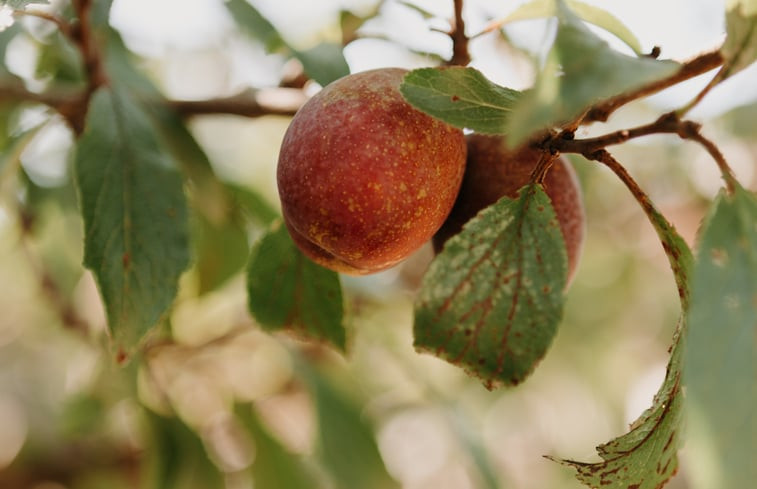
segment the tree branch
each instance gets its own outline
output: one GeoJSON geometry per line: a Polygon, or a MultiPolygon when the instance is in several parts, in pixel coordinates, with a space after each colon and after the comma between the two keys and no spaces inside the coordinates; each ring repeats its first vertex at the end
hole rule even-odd
{"type": "Polygon", "coordinates": [[[733,173],[724,156],[715,143],[710,140],[701,134],[701,133],[698,129],[695,131],[687,132],[686,134],[681,136],[681,137],[695,141],[705,148],[715,161],[719,168],[723,179],[725,182],[728,192],[732,194],[738,186],[738,182],[733,173]]]}
{"type": "Polygon", "coordinates": [[[17,10],[19,9],[13,11],[13,15],[34,17],[54,23],[63,35],[73,40],[71,25],[66,20],[59,16],[46,12],[35,10],[17,10]]]}
{"type": "Polygon", "coordinates": [[[289,88],[273,88],[261,90],[248,90],[239,94],[228,97],[192,101],[188,100],[165,100],[164,103],[183,117],[199,115],[216,114],[230,114],[253,118],[268,115],[292,116],[303,105],[307,98],[301,89],[289,88]]]}
{"type": "Polygon", "coordinates": [[[590,159],[590,155],[599,150],[609,146],[623,143],[631,139],[653,134],[662,134],[669,133],[678,134],[682,137],[692,131],[698,132],[700,125],[692,121],[681,121],[674,112],[664,114],[654,122],[628,129],[620,130],[597,137],[581,139],[567,139],[563,137],[563,133],[541,144],[543,148],[552,151],[581,154],[590,159]]]}
{"type": "Polygon", "coordinates": [[[597,152],[602,151],[608,146],[620,144],[632,139],[653,134],[676,134],[682,139],[695,141],[704,147],[713,158],[718,166],[729,192],[733,192],[738,184],[731,168],[715,143],[705,137],[701,133],[701,124],[690,120],[680,120],[678,112],[674,111],[663,115],[653,122],[648,124],[629,129],[620,130],[593,138],[577,139],[568,138],[573,133],[562,132],[533,145],[546,151],[553,152],[576,153],[581,154],[588,159],[596,159],[597,152]]]}

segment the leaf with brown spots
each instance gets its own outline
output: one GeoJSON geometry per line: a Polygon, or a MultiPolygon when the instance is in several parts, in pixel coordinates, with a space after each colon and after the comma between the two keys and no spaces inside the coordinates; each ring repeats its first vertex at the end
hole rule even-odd
{"type": "Polygon", "coordinates": [[[449,240],[424,277],[423,286],[415,306],[415,345],[417,349],[431,353],[463,368],[481,379],[487,388],[517,384],[527,377],[548,349],[562,315],[567,266],[565,246],[555,214],[548,197],[540,185],[530,185],[521,189],[517,200],[504,198],[480,213],[463,228],[462,232],[449,240]]]}
{"type": "Polygon", "coordinates": [[[341,350],[345,350],[345,331],[342,323],[343,309],[341,286],[337,274],[314,263],[301,254],[291,239],[286,229],[280,220],[274,223],[269,231],[253,249],[248,267],[247,281],[249,309],[260,324],[269,331],[287,329],[302,337],[328,342],[341,350]]]}
{"type": "MultiPolygon", "coordinates": [[[[652,404],[632,425],[629,432],[598,447],[598,452],[603,461],[598,463],[587,463],[549,458],[577,469],[577,478],[592,488],[641,489],[660,489],[674,474],[678,467],[677,452],[681,445],[681,429],[683,402],[681,384],[682,355],[686,333],[687,320],[685,314],[679,322],[674,338],[665,379],[652,404]]],[[[683,310],[689,305],[689,279],[693,261],[691,252],[687,244],[667,219],[658,211],[647,197],[643,196],[640,202],[657,234],[668,258],[679,292],[683,310]]]]}
{"type": "Polygon", "coordinates": [[[607,489],[659,489],[674,475],[678,467],[677,452],[681,444],[680,428],[683,412],[683,397],[681,393],[681,361],[683,342],[677,341],[674,346],[668,366],[665,381],[655,397],[652,407],[648,409],[633,423],[629,432],[598,447],[597,452],[604,461],[596,463],[588,463],[550,458],[558,462],[576,469],[578,479],[589,487],[607,489]]]}

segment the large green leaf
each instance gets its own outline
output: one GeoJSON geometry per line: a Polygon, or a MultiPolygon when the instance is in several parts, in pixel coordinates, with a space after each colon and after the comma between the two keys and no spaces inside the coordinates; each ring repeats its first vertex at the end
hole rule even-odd
{"type": "Polygon", "coordinates": [[[567,258],[563,238],[548,196],[540,185],[529,185],[520,190],[519,199],[504,198],[480,213],[464,227],[462,232],[448,241],[443,251],[434,261],[426,274],[415,307],[415,344],[418,349],[432,353],[462,367],[469,372],[481,378],[487,388],[519,383],[530,373],[549,347],[562,315],[563,297],[567,271],[567,258]]]}
{"type": "Polygon", "coordinates": [[[721,80],[733,75],[757,61],[757,0],[732,0],[727,3],[726,20],[726,26],[727,36],[721,50],[725,60],[721,73],[718,75],[721,80]]]}
{"type": "Polygon", "coordinates": [[[671,61],[660,61],[649,58],[639,58],[625,55],[611,49],[609,45],[590,31],[576,15],[567,8],[563,2],[558,2],[558,30],[554,45],[549,54],[546,67],[538,77],[534,88],[524,93],[509,119],[507,129],[509,144],[516,146],[537,131],[553,126],[570,122],[593,104],[603,99],[617,95],[670,75],[678,69],[679,64],[671,61]]]}
{"type": "Polygon", "coordinates": [[[329,342],[339,349],[344,351],[346,341],[343,323],[343,305],[341,287],[337,274],[312,262],[298,250],[281,221],[277,221],[253,249],[248,268],[248,306],[254,317],[268,330],[288,329],[304,337],[329,342]]]}
{"type": "Polygon", "coordinates": [[[717,199],[704,225],[692,283],[692,294],[685,376],[691,408],[692,444],[709,454],[713,479],[696,487],[750,488],[757,479],[757,466],[754,462],[757,451],[757,196],[737,186],[732,195],[723,193],[717,199]]]}
{"type": "Polygon", "coordinates": [[[173,162],[155,140],[155,130],[147,116],[135,101],[117,89],[101,89],[92,98],[84,132],[78,143],[75,162],[75,169],[85,229],[85,266],[93,271],[105,304],[111,336],[119,356],[132,354],[144,336],[162,320],[176,295],[179,277],[189,262],[189,245],[186,204],[180,176],[173,162]]]}
{"type": "Polygon", "coordinates": [[[483,74],[473,68],[457,67],[425,68],[414,70],[406,75],[400,88],[401,93],[410,104],[419,109],[450,124],[460,128],[469,128],[482,133],[500,133],[504,132],[512,110],[519,97],[520,92],[497,85],[485,78],[483,74]]]}

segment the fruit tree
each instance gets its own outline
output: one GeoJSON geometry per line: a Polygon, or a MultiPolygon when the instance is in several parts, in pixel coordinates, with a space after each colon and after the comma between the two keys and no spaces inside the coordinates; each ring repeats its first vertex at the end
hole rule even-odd
{"type": "Polygon", "coordinates": [[[757,480],[757,91],[757,1],[442,0],[161,0],[0,0],[0,450],[0,488],[526,489],[631,488],[745,489],[757,480]]]}

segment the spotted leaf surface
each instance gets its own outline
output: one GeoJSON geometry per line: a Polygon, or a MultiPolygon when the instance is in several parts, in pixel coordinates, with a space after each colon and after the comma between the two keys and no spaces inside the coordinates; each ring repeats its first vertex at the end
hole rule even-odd
{"type": "Polygon", "coordinates": [[[562,315],[563,297],[567,271],[567,257],[560,228],[548,197],[541,186],[530,185],[521,189],[517,199],[502,199],[482,212],[465,226],[460,234],[450,239],[427,273],[415,307],[415,345],[417,349],[431,353],[460,366],[481,379],[487,388],[517,384],[529,374],[548,349],[562,315]]]}

